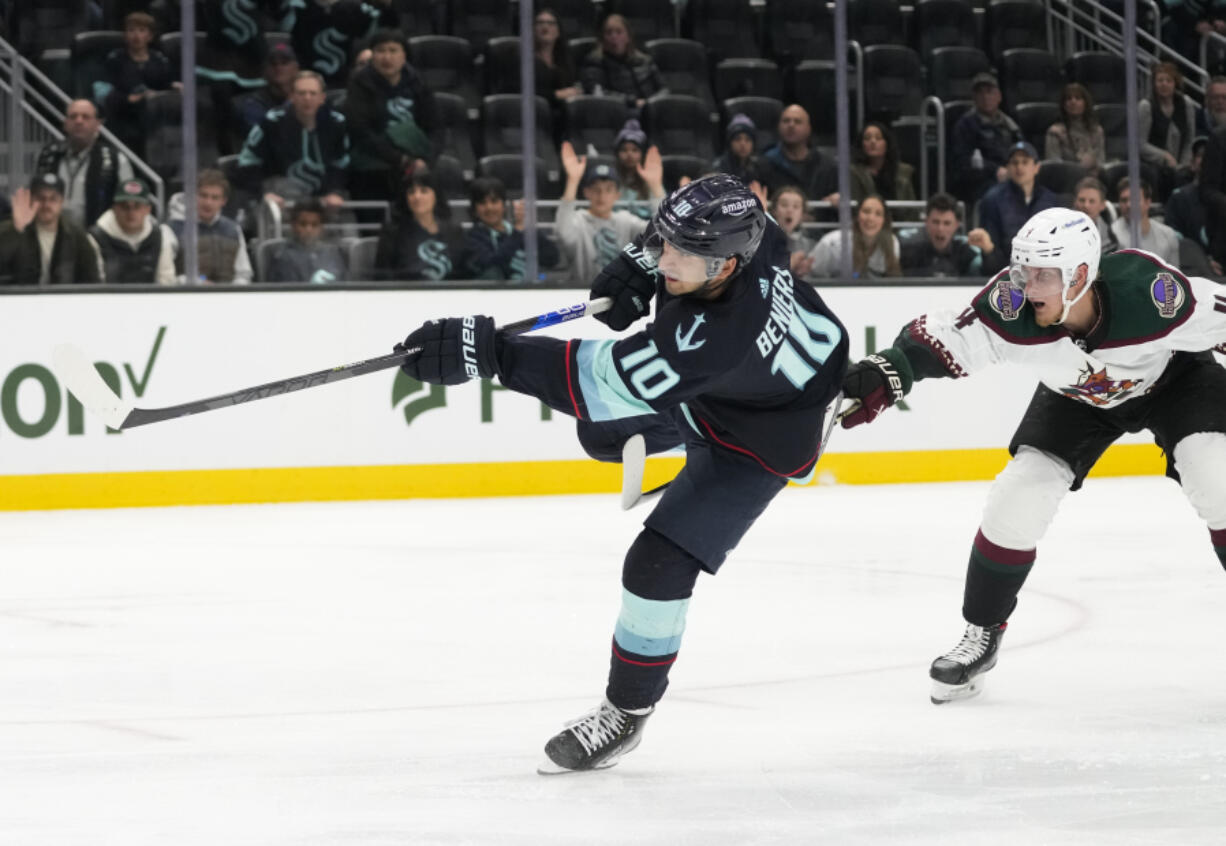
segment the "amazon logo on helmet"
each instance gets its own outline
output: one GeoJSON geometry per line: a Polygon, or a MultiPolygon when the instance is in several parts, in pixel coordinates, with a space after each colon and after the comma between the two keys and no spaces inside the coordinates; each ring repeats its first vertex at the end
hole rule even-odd
{"type": "Polygon", "coordinates": [[[720,173],[702,177],[679,188],[661,202],[653,219],[658,233],[679,249],[705,258],[722,259],[734,256],[743,264],[752,259],[760,244],[766,229],[767,217],[759,200],[740,180],[730,175],[720,173]]]}

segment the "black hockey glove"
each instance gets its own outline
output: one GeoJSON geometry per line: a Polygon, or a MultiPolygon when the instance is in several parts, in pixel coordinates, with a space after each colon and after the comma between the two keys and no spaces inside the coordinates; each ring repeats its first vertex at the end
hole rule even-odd
{"type": "Polygon", "coordinates": [[[445,385],[457,385],[474,378],[491,378],[497,371],[494,321],[488,317],[479,315],[460,318],[451,318],[435,321],[428,321],[409,335],[402,344],[396,344],[393,351],[400,352],[419,347],[421,353],[409,357],[401,368],[408,376],[425,383],[445,385]]]}
{"type": "Polygon", "coordinates": [[[622,331],[640,318],[649,314],[652,300],[656,292],[655,278],[646,274],[623,253],[608,263],[595,279],[591,288],[591,298],[610,297],[613,302],[609,310],[594,316],[616,331],[622,331]]]}
{"type": "Polygon", "coordinates": [[[890,347],[849,366],[844,379],[842,388],[844,397],[852,402],[839,416],[842,427],[848,429],[861,424],[870,422],[908,393],[913,383],[912,369],[904,354],[890,347]]]}

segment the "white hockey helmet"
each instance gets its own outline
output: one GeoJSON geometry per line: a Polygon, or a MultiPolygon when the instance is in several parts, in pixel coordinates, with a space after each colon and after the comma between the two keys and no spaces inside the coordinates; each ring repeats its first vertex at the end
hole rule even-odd
{"type": "Polygon", "coordinates": [[[1101,254],[1101,241],[1097,225],[1090,217],[1081,211],[1062,208],[1052,208],[1040,212],[1029,219],[1013,238],[1010,275],[1014,286],[1024,291],[1025,285],[1022,267],[1053,267],[1061,270],[1063,285],[1061,293],[1063,311],[1057,323],[1061,323],[1067,318],[1070,307],[1083,297],[1091,286],[1087,283],[1071,301],[1067,297],[1068,288],[1074,283],[1078,267],[1083,264],[1087,265],[1087,282],[1096,280],[1101,254]]]}

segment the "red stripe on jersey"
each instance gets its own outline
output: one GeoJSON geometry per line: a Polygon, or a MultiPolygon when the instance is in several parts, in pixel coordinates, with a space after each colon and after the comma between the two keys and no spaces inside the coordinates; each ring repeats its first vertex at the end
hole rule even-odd
{"type": "Polygon", "coordinates": [[[565,356],[565,370],[568,393],[574,409],[575,416],[577,420],[583,420],[584,418],[576,398],[572,379],[571,350],[573,339],[566,341],[565,356]]]}
{"type": "Polygon", "coordinates": [[[1006,565],[1032,565],[1036,558],[1036,550],[1032,548],[1028,550],[1016,550],[998,546],[987,539],[980,529],[975,536],[974,545],[975,549],[995,563],[1006,565]]]}
{"type": "Polygon", "coordinates": [[[788,473],[782,473],[773,469],[762,459],[750,450],[727,443],[716,436],[709,423],[701,418],[697,418],[707,432],[709,437],[717,443],[726,448],[751,457],[770,473],[785,478],[791,478],[802,473],[817,460],[817,453],[798,468],[788,473]]]}
{"type": "Polygon", "coordinates": [[[620,661],[634,666],[647,667],[654,667],[667,666],[675,662],[677,657],[675,652],[671,658],[666,660],[657,662],[642,662],[629,659],[620,653],[617,648],[616,641],[614,641],[612,647],[613,655],[620,661]]]}

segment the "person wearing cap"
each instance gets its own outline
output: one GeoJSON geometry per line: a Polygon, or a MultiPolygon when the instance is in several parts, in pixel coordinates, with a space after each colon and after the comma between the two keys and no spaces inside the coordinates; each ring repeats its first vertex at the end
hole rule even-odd
{"type": "Polygon", "coordinates": [[[647,221],[627,211],[613,209],[618,198],[619,182],[616,165],[576,155],[571,142],[562,142],[561,157],[567,180],[558,208],[555,224],[555,234],[567,258],[576,279],[593,279],[608,263],[618,256],[623,247],[646,229],[647,221]],[[582,211],[576,207],[577,194],[581,190],[589,205],[582,211]]]}
{"type": "Polygon", "coordinates": [[[29,188],[19,188],[12,197],[12,218],[0,225],[0,284],[32,285],[97,283],[101,281],[100,262],[97,246],[86,232],[65,216],[64,183],[55,173],[41,173],[32,180],[29,188]]]}
{"type": "Polygon", "coordinates": [[[66,110],[63,125],[64,138],[49,143],[40,150],[34,170],[38,173],[55,173],[64,185],[64,205],[67,216],[80,227],[90,227],[110,206],[119,184],[135,177],[131,163],[115,146],[100,137],[103,121],[99,108],[87,98],[70,101],[66,110]]]}
{"type": "Polygon", "coordinates": [[[285,201],[316,195],[328,209],[335,209],[343,203],[350,160],[346,117],[326,104],[324,80],[315,71],[300,71],[294,81],[289,104],[269,111],[256,127],[251,130],[239,156],[237,180],[243,188],[254,193],[262,192],[266,201],[284,205],[285,201]]]}
{"type": "Polygon", "coordinates": [[[250,132],[270,110],[286,103],[292,92],[293,82],[301,69],[291,44],[282,42],[273,45],[269,48],[264,60],[264,85],[256,90],[237,96],[232,102],[232,123],[237,138],[232,141],[234,148],[238,148],[250,132]]]}
{"type": "Polygon", "coordinates": [[[89,231],[101,255],[103,281],[109,284],[149,284],[172,285],[176,282],[175,260],[178,250],[178,241],[170,227],[159,223],[152,215],[152,202],[148,189],[142,181],[134,179],[121,184],[112,206],[89,231]]]}
{"type": "Polygon", "coordinates": [[[106,58],[100,79],[93,82],[93,100],[102,104],[110,121],[110,127],[120,140],[140,156],[145,150],[142,122],[146,99],[153,93],[179,87],[177,67],[173,67],[163,52],[150,46],[155,36],[155,22],[152,16],[142,11],[134,11],[124,18],[124,46],[111,51],[106,58]]]}
{"type": "Polygon", "coordinates": [[[1010,146],[1006,160],[1007,179],[988,191],[982,198],[979,208],[979,223],[989,236],[996,258],[985,257],[985,270],[992,271],[999,269],[1010,254],[1012,239],[1026,221],[1041,211],[1061,206],[1059,196],[1036,181],[1040,166],[1037,150],[1029,142],[1020,141],[1010,146]]]}
{"type": "Polygon", "coordinates": [[[725,132],[725,152],[715,159],[711,166],[713,170],[729,174],[736,177],[746,184],[762,181],[762,166],[759,158],[756,154],[757,127],[750,117],[742,113],[738,113],[731,116],[725,132]]]}
{"type": "Polygon", "coordinates": [[[406,38],[400,30],[380,29],[371,38],[372,60],[368,66],[354,74],[349,83],[344,108],[353,144],[349,189],[356,200],[389,200],[399,195],[400,181],[405,173],[433,161],[434,153],[429,137],[436,125],[434,96],[416,70],[407,62],[406,38]]]}
{"type": "Polygon", "coordinates": [[[1023,136],[1016,122],[1000,109],[1002,96],[996,76],[983,71],[972,78],[972,95],[974,107],[958,120],[952,132],[949,145],[949,165],[954,178],[954,193],[970,206],[990,188],[1008,178],[1005,166],[1012,148],[1023,136]]]}
{"type": "Polygon", "coordinates": [[[637,119],[629,119],[615,138],[615,150],[620,188],[618,206],[646,220],[650,218],[659,202],[665,195],[661,157],[656,146],[647,147],[647,137],[637,119]]]}

